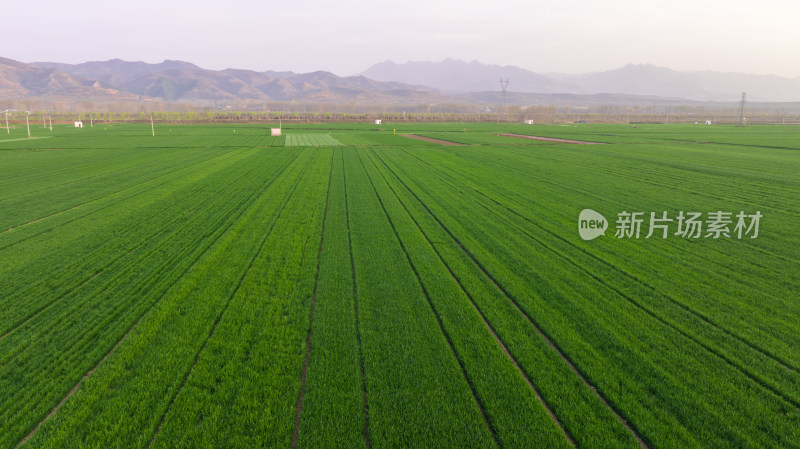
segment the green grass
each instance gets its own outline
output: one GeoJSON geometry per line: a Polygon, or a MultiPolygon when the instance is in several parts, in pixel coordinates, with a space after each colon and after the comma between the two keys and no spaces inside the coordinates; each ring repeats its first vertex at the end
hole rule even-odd
{"type": "Polygon", "coordinates": [[[157,126],[154,138],[148,125],[36,128],[32,140],[18,126],[0,139],[0,448],[14,447],[31,434],[24,447],[569,447],[638,447],[638,437],[651,448],[800,448],[800,240],[797,229],[800,183],[800,128],[793,126],[613,125],[404,124],[289,125],[279,138],[260,125],[157,126]],[[615,238],[613,226],[619,212],[719,211],[763,213],[758,239],[615,238]],[[602,213],[612,224],[604,237],[584,242],[577,233],[577,215],[587,207],[602,213]],[[501,132],[603,142],[589,146],[502,137],[501,132]],[[402,137],[413,133],[468,145],[449,147],[402,137]]]}

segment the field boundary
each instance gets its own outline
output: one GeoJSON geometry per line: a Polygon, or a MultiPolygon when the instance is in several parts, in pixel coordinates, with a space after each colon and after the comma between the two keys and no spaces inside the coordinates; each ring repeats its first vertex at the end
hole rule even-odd
{"type": "Polygon", "coordinates": [[[542,141],[557,143],[577,144],[596,145],[600,145],[605,144],[601,142],[585,141],[567,139],[546,137],[540,136],[536,136],[524,135],[508,133],[501,133],[495,135],[506,137],[521,138],[542,141]]]}
{"type": "Polygon", "coordinates": [[[436,143],[441,145],[450,146],[466,146],[467,144],[446,140],[427,137],[419,135],[413,134],[404,134],[401,136],[408,138],[427,142],[432,143],[436,143]]]}

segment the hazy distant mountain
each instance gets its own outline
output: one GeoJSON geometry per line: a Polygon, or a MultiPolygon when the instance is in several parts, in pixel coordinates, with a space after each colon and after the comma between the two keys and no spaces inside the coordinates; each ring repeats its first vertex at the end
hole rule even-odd
{"type": "Polygon", "coordinates": [[[142,62],[130,62],[117,59],[112,60],[88,62],[74,65],[70,64],[43,62],[35,62],[30,65],[38,67],[55,68],[83,78],[100,81],[112,85],[121,86],[145,74],[174,70],[188,69],[188,70],[200,68],[190,63],[167,60],[158,64],[150,64],[142,62]]]}
{"type": "Polygon", "coordinates": [[[696,72],[683,72],[648,64],[642,65],[631,64],[615,70],[590,74],[561,76],[561,80],[578,86],[586,92],[595,93],[621,93],[641,95],[656,95],[668,97],[676,97],[706,101],[737,101],[743,92],[747,92],[748,99],[755,101],[800,101],[800,79],[783,78],[772,75],[757,75],[708,71],[696,72]]]}
{"type": "Polygon", "coordinates": [[[395,81],[433,87],[448,92],[500,91],[499,78],[509,78],[508,91],[520,93],[624,94],[681,98],[699,101],[738,101],[742,92],[747,92],[748,98],[754,101],[800,101],[800,78],[784,78],[771,75],[754,75],[708,71],[702,72],[682,72],[651,65],[627,65],[619,69],[609,71],[577,75],[538,74],[518,67],[508,66],[487,65],[474,61],[469,63],[451,59],[438,62],[411,62],[400,64],[388,61],[377,64],[362,72],[364,76],[381,81],[395,81]]]}
{"type": "Polygon", "coordinates": [[[19,98],[48,96],[53,97],[114,98],[120,98],[128,95],[115,89],[110,89],[98,82],[81,78],[70,74],[56,68],[48,68],[38,67],[5,58],[0,58],[0,96],[8,98],[19,98]]]}
{"type": "Polygon", "coordinates": [[[628,65],[616,70],[579,75],[538,74],[517,67],[492,65],[448,59],[438,62],[414,62],[398,64],[389,61],[377,64],[358,76],[342,77],[323,71],[302,74],[270,71],[260,72],[239,69],[207,70],[187,62],[167,60],[157,64],[115,60],[69,64],[41,62],[31,64],[0,58],[0,96],[7,98],[53,98],[82,100],[137,101],[148,97],[167,101],[200,103],[223,102],[230,104],[245,101],[265,102],[274,101],[381,104],[464,103],[495,104],[501,100],[499,78],[509,79],[507,100],[509,104],[578,104],[604,102],[608,104],[676,104],[682,101],[738,102],[742,92],[747,92],[749,101],[800,101],[800,78],[789,79],[781,77],[712,72],[681,72],[651,65],[628,65]]]}
{"type": "Polygon", "coordinates": [[[247,70],[229,69],[218,71],[204,69],[187,62],[169,60],[156,64],[140,62],[128,62],[116,59],[111,61],[91,62],[76,65],[53,63],[34,63],[30,65],[41,68],[54,68],[86,79],[98,81],[121,90],[149,97],[159,98],[169,101],[227,101],[244,100],[388,103],[429,101],[430,97],[439,101],[443,96],[410,85],[394,82],[376,82],[360,76],[352,77],[340,77],[328,72],[317,72],[302,74],[290,72],[259,72],[247,70]]]}
{"type": "Polygon", "coordinates": [[[517,67],[511,66],[486,65],[476,61],[468,62],[452,59],[446,59],[439,62],[410,62],[402,64],[386,61],[372,66],[360,74],[366,77],[379,81],[389,82],[393,81],[432,87],[447,92],[475,92],[500,90],[500,78],[512,80],[508,86],[509,91],[548,93],[580,91],[579,89],[564,82],[517,67]]]}

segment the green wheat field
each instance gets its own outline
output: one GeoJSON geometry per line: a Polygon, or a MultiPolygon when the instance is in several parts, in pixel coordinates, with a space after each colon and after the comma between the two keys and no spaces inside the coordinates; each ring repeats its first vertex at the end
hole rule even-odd
{"type": "Polygon", "coordinates": [[[800,439],[800,126],[657,125],[329,124],[283,126],[283,136],[271,137],[268,125],[154,125],[109,124],[32,130],[0,131],[0,448],[298,447],[303,448],[799,448],[800,439]],[[609,229],[593,241],[580,238],[578,216],[586,208],[605,216],[609,229]],[[706,228],[696,237],[677,234],[680,212],[699,212],[706,228]],[[618,215],[643,212],[640,236],[614,235],[618,215]],[[709,212],[731,213],[727,234],[707,235],[709,212]],[[759,213],[758,227],[736,233],[737,215],[759,213]],[[660,229],[649,237],[651,213],[671,219],[665,238],[660,229]],[[599,143],[592,145],[525,139],[500,134],[534,135],[599,143]]]}

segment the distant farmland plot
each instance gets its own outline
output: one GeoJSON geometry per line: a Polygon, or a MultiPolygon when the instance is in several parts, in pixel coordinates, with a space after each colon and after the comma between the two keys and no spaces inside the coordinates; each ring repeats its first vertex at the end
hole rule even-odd
{"type": "Polygon", "coordinates": [[[290,134],[286,134],[285,139],[285,146],[340,146],[343,144],[330,135],[318,133],[292,133],[290,134]]]}
{"type": "Polygon", "coordinates": [[[90,447],[515,448],[800,448],[800,156],[797,126],[537,126],[461,124],[387,124],[385,131],[347,123],[327,131],[295,124],[277,138],[258,126],[157,126],[117,125],[35,131],[48,139],[28,139],[17,129],[0,141],[0,447],[90,447]],[[676,233],[680,212],[731,212],[728,236],[687,238],[676,233]],[[586,208],[602,214],[609,222],[605,235],[590,241],[580,237],[578,215],[586,208]],[[736,236],[736,213],[762,214],[758,238],[736,236]],[[643,222],[639,238],[614,235],[620,216],[641,211],[643,222]],[[605,143],[580,145],[499,136],[506,133],[605,143]],[[467,144],[453,147],[405,138],[412,134],[467,144]],[[665,239],[650,214],[673,218],[665,239]]]}

